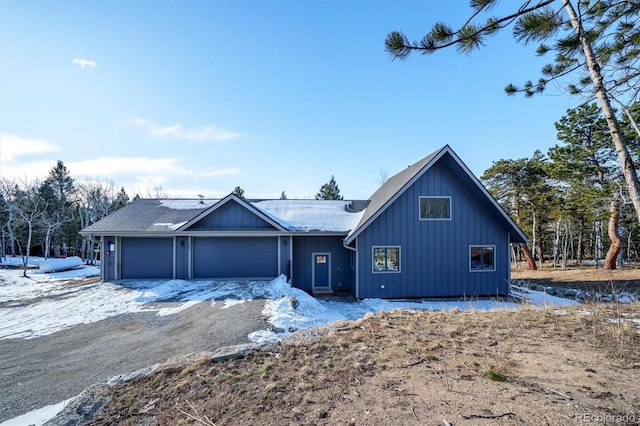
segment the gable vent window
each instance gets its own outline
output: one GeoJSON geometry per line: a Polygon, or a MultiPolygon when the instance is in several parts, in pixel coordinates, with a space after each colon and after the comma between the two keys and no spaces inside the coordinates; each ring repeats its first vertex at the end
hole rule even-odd
{"type": "Polygon", "coordinates": [[[388,272],[400,272],[400,247],[396,246],[394,247],[373,247],[373,273],[388,272]]]}
{"type": "Polygon", "coordinates": [[[419,214],[420,220],[451,220],[451,197],[447,196],[440,196],[438,197],[419,197],[419,214]]]}
{"type": "Polygon", "coordinates": [[[472,272],[483,271],[495,271],[495,246],[470,246],[470,269],[472,272]]]}

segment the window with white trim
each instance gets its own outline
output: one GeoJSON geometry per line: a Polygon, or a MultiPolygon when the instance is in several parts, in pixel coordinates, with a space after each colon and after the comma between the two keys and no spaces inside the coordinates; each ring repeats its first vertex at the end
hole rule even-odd
{"type": "Polygon", "coordinates": [[[474,272],[487,271],[495,271],[495,246],[470,246],[470,271],[474,272]]]}
{"type": "Polygon", "coordinates": [[[451,196],[421,196],[419,199],[419,216],[420,220],[451,220],[451,196]]]}
{"type": "Polygon", "coordinates": [[[373,246],[373,273],[392,272],[400,272],[400,246],[373,246]]]}

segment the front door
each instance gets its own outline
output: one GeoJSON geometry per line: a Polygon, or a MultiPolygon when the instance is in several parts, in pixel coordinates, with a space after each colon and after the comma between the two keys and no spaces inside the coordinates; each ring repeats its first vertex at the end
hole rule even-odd
{"type": "Polygon", "coordinates": [[[331,291],[330,278],[330,253],[313,253],[313,279],[312,288],[313,292],[322,292],[331,291]]]}

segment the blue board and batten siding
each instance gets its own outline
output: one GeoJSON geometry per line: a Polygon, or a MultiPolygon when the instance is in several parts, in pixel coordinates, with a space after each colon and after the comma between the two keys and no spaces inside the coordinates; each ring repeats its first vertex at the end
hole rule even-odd
{"type": "Polygon", "coordinates": [[[263,219],[236,202],[230,201],[221,206],[191,226],[190,225],[189,230],[197,231],[236,230],[276,230],[274,227],[263,219]]]}
{"type": "Polygon", "coordinates": [[[471,296],[484,296],[508,293],[509,255],[508,233],[474,196],[441,163],[436,163],[405,191],[357,237],[359,277],[358,298],[377,297],[381,298],[471,296]],[[451,196],[451,220],[419,220],[419,200],[421,196],[451,196]],[[400,272],[373,272],[373,250],[374,246],[387,246],[400,247],[400,272]],[[471,245],[494,246],[495,271],[470,271],[470,249],[471,245]]]}
{"type": "Polygon", "coordinates": [[[335,236],[331,237],[313,236],[305,237],[293,236],[293,274],[292,285],[303,290],[310,292],[313,290],[313,253],[327,253],[330,257],[330,269],[329,273],[331,281],[330,286],[334,291],[343,290],[354,292],[354,275],[355,271],[352,266],[353,264],[351,251],[344,248],[343,243],[344,237],[335,236]]]}

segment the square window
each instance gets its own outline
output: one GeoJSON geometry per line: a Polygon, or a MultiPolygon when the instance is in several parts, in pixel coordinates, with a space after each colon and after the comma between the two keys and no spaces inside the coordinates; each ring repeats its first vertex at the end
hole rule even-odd
{"type": "Polygon", "coordinates": [[[400,247],[373,247],[373,272],[400,272],[400,247]]]}
{"type": "Polygon", "coordinates": [[[470,246],[470,271],[495,271],[495,246],[470,246]]]}
{"type": "Polygon", "coordinates": [[[420,220],[447,220],[451,219],[451,197],[419,197],[420,220]]]}
{"type": "Polygon", "coordinates": [[[326,264],[327,262],[327,256],[323,255],[317,255],[316,258],[316,263],[319,264],[326,264]]]}

